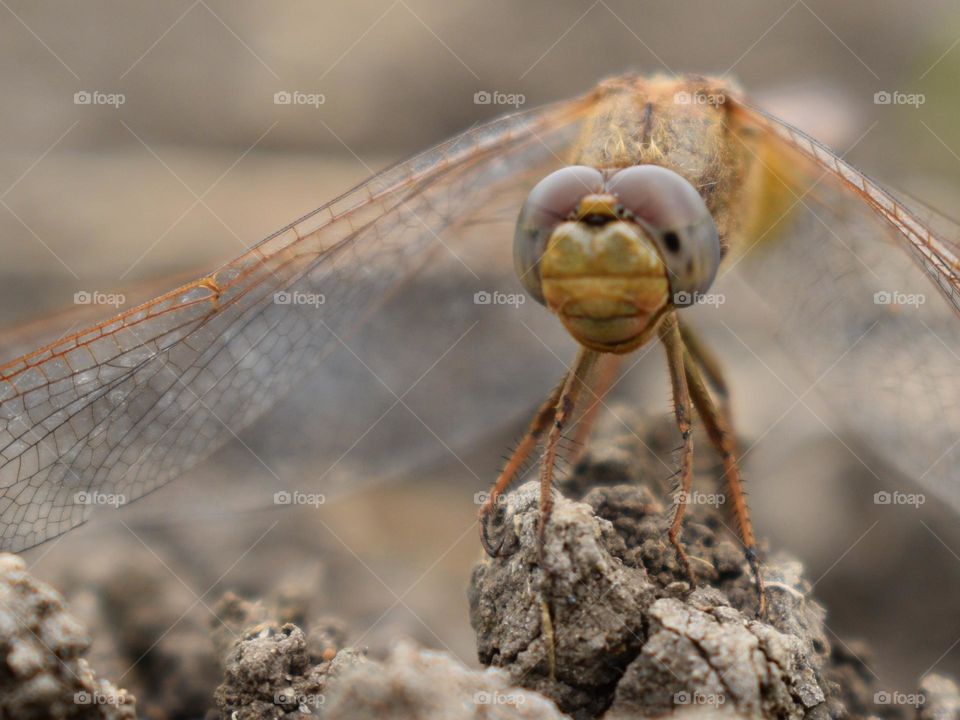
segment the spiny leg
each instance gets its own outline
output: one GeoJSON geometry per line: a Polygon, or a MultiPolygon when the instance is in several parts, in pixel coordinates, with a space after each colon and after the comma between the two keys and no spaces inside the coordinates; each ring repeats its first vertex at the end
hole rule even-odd
{"type": "Polygon", "coordinates": [[[668,533],[669,539],[675,550],[678,559],[691,583],[695,585],[695,577],[687,555],[680,540],[683,519],[692,484],[693,456],[693,442],[691,421],[692,413],[691,400],[684,365],[684,347],[675,311],[671,312],[663,320],[659,329],[659,335],[666,351],[671,381],[676,420],[682,439],[681,462],[679,484],[680,492],[676,500],[674,515],[668,533]]]}
{"type": "Polygon", "coordinates": [[[607,394],[616,380],[622,359],[622,355],[605,354],[597,361],[598,369],[595,379],[589,385],[592,396],[587,407],[575,425],[576,431],[573,440],[575,454],[572,459],[574,463],[580,459],[586,448],[592,430],[600,409],[607,394]]]}
{"type": "Polygon", "coordinates": [[[540,513],[538,525],[538,540],[540,564],[544,566],[545,530],[553,507],[552,489],[554,464],[556,459],[557,449],[563,431],[575,409],[577,401],[586,383],[589,372],[600,356],[600,353],[581,346],[572,367],[569,371],[564,382],[555,407],[554,421],[548,434],[541,463],[540,484],[540,513]]]}
{"type": "Polygon", "coordinates": [[[755,579],[758,596],[757,617],[762,616],[765,610],[765,596],[763,579],[760,572],[758,552],[735,450],[735,438],[732,431],[732,425],[725,404],[718,407],[709,393],[700,369],[691,352],[684,351],[684,367],[687,384],[697,411],[703,421],[711,443],[721,457],[724,469],[723,476],[731,498],[733,511],[745,551],[745,555],[755,579]]]}
{"type": "Polygon", "coordinates": [[[724,411],[728,419],[731,417],[728,407],[729,393],[722,366],[718,358],[702,340],[697,332],[686,322],[682,321],[678,318],[682,340],[686,349],[702,371],[705,378],[718,397],[721,408],[726,408],[724,411]]]}
{"type": "Polygon", "coordinates": [[[481,507],[478,514],[481,543],[487,553],[492,557],[498,557],[503,545],[503,538],[496,547],[491,544],[489,534],[489,519],[500,497],[515,479],[517,474],[530,453],[535,449],[540,438],[548,427],[556,412],[558,402],[566,380],[566,376],[551,392],[545,401],[539,407],[520,442],[511,454],[507,462],[490,491],[487,499],[481,507]]]}
{"type": "MultiPolygon", "coordinates": [[[[557,446],[561,438],[563,430],[575,409],[578,398],[586,384],[589,372],[600,356],[599,352],[580,347],[574,363],[563,384],[555,407],[554,420],[546,440],[544,455],[541,461],[540,488],[540,503],[537,533],[539,563],[545,583],[548,577],[548,569],[545,561],[546,529],[553,507],[552,489],[554,464],[556,457],[557,446]]],[[[547,600],[547,595],[541,587],[540,595],[541,617],[544,637],[548,648],[548,664],[550,677],[555,679],[556,669],[556,650],[551,607],[547,600]]]]}

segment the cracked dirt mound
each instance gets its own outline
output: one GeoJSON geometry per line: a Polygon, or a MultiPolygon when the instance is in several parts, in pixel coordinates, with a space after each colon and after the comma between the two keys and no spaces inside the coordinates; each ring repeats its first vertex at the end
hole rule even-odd
{"type": "MultiPolygon", "coordinates": [[[[772,554],[763,565],[769,609],[761,620],[755,617],[757,599],[753,578],[723,508],[723,494],[700,492],[701,503],[690,504],[682,535],[699,583],[693,591],[665,537],[673,508],[645,483],[664,474],[662,469],[637,461],[638,436],[624,434],[596,442],[562,487],[568,497],[556,494],[554,511],[546,534],[545,563],[540,563],[536,539],[539,487],[531,481],[506,497],[501,512],[505,557],[483,560],[475,567],[469,593],[471,622],[477,634],[479,657],[484,664],[504,668],[516,684],[539,691],[576,717],[618,718],[665,715],[691,709],[731,713],[748,717],[789,718],[857,717],[880,711],[887,716],[909,716],[906,708],[874,705],[878,691],[857,656],[843,648],[833,651],[824,623],[825,611],[814,599],[800,563],[782,554],[772,554]],[[551,672],[550,627],[552,623],[555,669],[551,672]]],[[[644,447],[670,448],[671,433],[658,425],[647,432],[644,447]]]]}
{"type": "MultiPolygon", "coordinates": [[[[490,668],[477,670],[448,655],[403,640],[375,655],[350,640],[357,629],[307,610],[306,596],[324,597],[331,589],[305,573],[297,594],[250,602],[228,592],[216,606],[210,629],[196,622],[182,626],[180,639],[165,650],[162,663],[150,663],[150,681],[166,689],[151,704],[141,704],[142,717],[199,717],[238,720],[328,718],[335,720],[374,718],[461,720],[713,716],[757,718],[917,718],[924,720],[960,718],[960,693],[952,680],[928,675],[914,694],[920,707],[898,702],[899,695],[879,686],[862,661],[869,653],[860,643],[832,644],[823,609],[813,597],[799,562],[773,552],[763,564],[770,610],[762,621],[754,618],[756,599],[753,582],[717,493],[704,492],[690,508],[683,535],[700,583],[692,592],[665,537],[671,509],[665,491],[650,479],[664,477],[663,466],[637,450],[638,443],[668,452],[675,444],[669,428],[654,425],[644,433],[598,440],[562,486],[548,531],[546,561],[540,564],[536,541],[538,488],[526,484],[507,496],[503,508],[506,558],[479,560],[468,593],[479,659],[490,668]],[[555,670],[552,674],[541,599],[545,599],[555,636],[555,670]],[[219,681],[208,682],[208,664],[219,681]]],[[[132,698],[106,681],[95,679],[84,658],[89,646],[85,628],[68,613],[59,594],[28,576],[20,559],[4,555],[0,569],[0,717],[51,718],[134,717],[132,698]],[[74,694],[85,689],[102,697],[126,697],[122,705],[75,703],[74,694]]],[[[100,596],[107,601],[113,629],[134,635],[156,621],[169,598],[159,576],[132,583],[129,566],[106,562],[100,596]]],[[[95,666],[111,668],[109,645],[96,656],[95,666]]],[[[452,588],[450,602],[463,608],[461,588],[452,588]]],[[[697,488],[709,489],[707,478],[698,478],[697,488]]]]}

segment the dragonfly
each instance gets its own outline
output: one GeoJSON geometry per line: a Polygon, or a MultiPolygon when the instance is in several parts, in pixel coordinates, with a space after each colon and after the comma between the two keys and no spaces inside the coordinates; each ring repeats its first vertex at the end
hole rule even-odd
{"type": "Polygon", "coordinates": [[[959,226],[921,203],[890,191],[799,130],[756,107],[731,80],[701,76],[653,77],[632,74],[606,79],[584,95],[482,124],[376,175],[265,239],[222,267],[155,298],[0,365],[0,549],[19,552],[65,533],[92,516],[91,493],[137,499],[182,475],[260,417],[283,396],[299,388],[333,349],[361,333],[386,337],[398,353],[435,330],[416,312],[401,325],[384,322],[382,308],[420,279],[458,318],[487,325],[475,367],[449,372],[450,406],[465,403],[474,428],[492,421],[504,404],[470,399],[471,390],[524,402],[544,372],[524,366],[522,344],[536,342],[508,312],[490,314],[491,296],[477,284],[488,281],[515,293],[523,289],[556,315],[577,346],[576,358],[539,410],[481,508],[482,543],[494,555],[498,550],[487,525],[498,498],[517,477],[526,457],[540,444],[541,534],[549,521],[556,448],[579,402],[584,433],[625,355],[659,343],[666,351],[675,415],[682,438],[679,487],[669,538],[691,579],[695,578],[679,537],[692,475],[692,423],[699,417],[720,457],[745,553],[763,599],[757,547],[743,492],[726,382],[716,356],[685,320],[709,295],[743,282],[775,319],[777,339],[803,364],[825,398],[832,399],[843,431],[875,450],[885,463],[960,510],[960,405],[955,370],[960,344],[959,226]]]}

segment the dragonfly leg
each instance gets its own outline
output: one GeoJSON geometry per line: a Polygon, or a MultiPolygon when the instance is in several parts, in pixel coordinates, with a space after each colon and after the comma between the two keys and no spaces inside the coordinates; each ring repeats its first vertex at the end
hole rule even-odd
{"type": "MultiPolygon", "coordinates": [[[[552,491],[554,466],[558,444],[562,436],[563,431],[575,410],[579,397],[587,383],[587,378],[591,369],[600,356],[599,352],[582,347],[578,351],[575,361],[564,381],[555,407],[554,420],[548,434],[541,463],[540,484],[540,503],[537,533],[539,564],[546,578],[547,567],[546,560],[546,529],[552,511],[553,501],[552,491]]],[[[556,658],[556,651],[551,609],[545,593],[541,590],[541,610],[543,627],[548,649],[548,662],[551,678],[555,678],[556,658]]]]}
{"type": "Polygon", "coordinates": [[[489,527],[492,515],[501,496],[514,480],[525,460],[534,449],[555,415],[557,405],[565,382],[561,380],[540,406],[520,442],[514,450],[490,491],[478,514],[481,544],[490,557],[499,557],[503,546],[503,538],[495,545],[491,541],[489,527]]]}
{"type": "MultiPolygon", "coordinates": [[[[499,498],[514,479],[524,461],[536,446],[540,438],[549,426],[549,430],[540,476],[540,512],[538,520],[538,549],[541,567],[544,567],[545,530],[552,507],[552,479],[557,447],[563,430],[576,406],[576,402],[586,383],[586,377],[599,356],[597,352],[581,348],[573,366],[540,407],[531,422],[522,440],[512,454],[489,494],[479,513],[481,543],[488,554],[496,558],[502,549],[503,539],[495,547],[489,538],[488,519],[496,508],[499,498]]],[[[542,596],[540,604],[544,635],[549,649],[548,661],[551,677],[555,675],[555,644],[551,612],[546,598],[542,596]]]]}
{"type": "MultiPolygon", "coordinates": [[[[722,459],[724,470],[723,476],[732,502],[732,507],[744,548],[745,555],[754,577],[758,594],[758,618],[764,614],[766,602],[763,579],[760,570],[758,551],[743,487],[743,482],[736,456],[735,441],[727,403],[716,404],[711,396],[704,380],[704,373],[709,376],[711,372],[705,369],[701,375],[702,347],[697,348],[687,345],[683,356],[686,381],[696,409],[704,424],[710,441],[722,459]]],[[[713,368],[720,378],[721,387],[725,387],[719,374],[719,364],[714,364],[713,368]]]]}
{"type": "Polygon", "coordinates": [[[659,336],[665,348],[671,380],[675,417],[682,439],[680,474],[674,514],[668,533],[669,539],[675,550],[678,559],[692,585],[696,580],[688,557],[680,539],[683,519],[692,484],[693,457],[692,408],[684,364],[685,351],[675,311],[664,317],[659,329],[659,336]]]}
{"type": "Polygon", "coordinates": [[[599,352],[582,347],[578,351],[575,361],[564,381],[556,404],[553,423],[549,430],[541,463],[540,482],[540,512],[538,526],[538,542],[541,566],[543,566],[545,547],[545,531],[553,506],[552,488],[554,467],[558,446],[562,433],[574,411],[580,395],[587,382],[587,377],[592,367],[600,356],[599,352]]]}
{"type": "Polygon", "coordinates": [[[687,322],[679,322],[681,335],[685,348],[701,370],[705,379],[716,394],[721,408],[729,421],[731,415],[729,408],[729,393],[722,366],[718,358],[702,340],[687,322]]]}
{"type": "Polygon", "coordinates": [[[595,378],[591,383],[589,388],[593,397],[575,426],[576,430],[573,440],[575,454],[571,459],[574,463],[580,458],[585,450],[599,411],[607,394],[616,380],[622,359],[621,355],[606,354],[602,356],[597,363],[599,367],[595,378]]]}

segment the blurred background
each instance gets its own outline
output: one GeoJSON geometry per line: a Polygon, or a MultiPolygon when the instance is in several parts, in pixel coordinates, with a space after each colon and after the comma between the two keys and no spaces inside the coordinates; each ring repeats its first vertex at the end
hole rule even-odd
{"type": "MultiPolygon", "coordinates": [[[[631,69],[646,74],[691,72],[732,76],[764,107],[822,140],[864,171],[950,212],[960,183],[960,8],[946,0],[910,4],[857,1],[634,2],[371,0],[272,3],[224,0],[59,3],[0,0],[0,249],[0,322],[8,335],[4,358],[50,329],[28,324],[73,304],[77,291],[123,294],[124,308],[198,269],[209,269],[385,166],[514,106],[476,101],[478,93],[502,93],[525,109],[584,92],[603,77],[631,69]],[[913,104],[877,104],[875,94],[916,94],[913,104]]],[[[309,586],[316,611],[347,616],[358,642],[381,648],[402,632],[475,663],[463,589],[479,548],[470,523],[476,508],[472,496],[436,467],[417,480],[343,496],[318,527],[284,530],[271,515],[232,513],[222,502],[243,495],[241,478],[256,474],[245,445],[258,449],[271,425],[265,421],[185,478],[121,513],[26,554],[37,573],[64,589],[95,629],[104,597],[162,598],[148,623],[120,613],[126,639],[97,637],[101,670],[126,685],[149,687],[176,624],[209,622],[208,606],[226,588],[258,597],[290,583],[309,586]],[[164,590],[136,573],[170,582],[164,590]],[[118,645],[132,662],[115,661],[118,645]]],[[[877,489],[838,459],[836,473],[807,474],[786,455],[779,467],[750,473],[757,526],[771,544],[804,559],[838,644],[867,640],[874,651],[867,665],[885,684],[908,688],[930,670],[960,673],[960,537],[955,516],[931,503],[911,514],[883,515],[868,499],[877,489]]],[[[498,456],[521,425],[518,419],[478,453],[493,480],[498,456]]],[[[837,452],[813,438],[793,444],[799,457],[837,452]]],[[[78,309],[105,318],[113,307],[78,309]]],[[[65,318],[55,332],[68,331],[75,321],[65,318]]]]}

